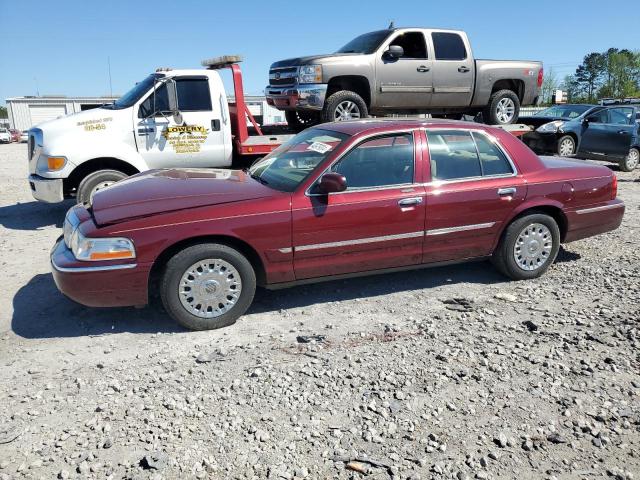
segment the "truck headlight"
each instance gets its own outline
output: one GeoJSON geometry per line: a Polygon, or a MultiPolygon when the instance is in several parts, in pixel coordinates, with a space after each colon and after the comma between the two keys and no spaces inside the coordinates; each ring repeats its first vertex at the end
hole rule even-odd
{"type": "Polygon", "coordinates": [[[299,72],[299,83],[305,84],[306,83],[322,83],[322,65],[305,65],[300,67],[299,72]]]}
{"type": "Polygon", "coordinates": [[[563,121],[557,120],[558,121],[553,121],[542,125],[542,126],[538,127],[536,131],[542,133],[556,133],[559,129],[564,123],[563,121]]]}
{"type": "Polygon", "coordinates": [[[110,238],[93,238],[85,237],[77,228],[72,235],[70,245],[72,252],[77,260],[86,261],[96,261],[126,259],[132,259],[136,257],[135,249],[133,243],[130,239],[118,237],[110,238]]]}

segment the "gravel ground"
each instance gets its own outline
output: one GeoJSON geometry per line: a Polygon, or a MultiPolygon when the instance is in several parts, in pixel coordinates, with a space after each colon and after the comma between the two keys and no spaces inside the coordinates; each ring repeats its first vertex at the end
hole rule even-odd
{"type": "Polygon", "coordinates": [[[274,292],[259,291],[254,306],[236,325],[219,331],[193,333],[181,330],[159,308],[96,310],[76,305],[57,292],[49,272],[48,251],[56,239],[68,204],[51,206],[33,202],[26,181],[26,146],[0,144],[0,262],[4,276],[0,299],[0,479],[27,478],[341,478],[466,478],[542,479],[640,478],[639,271],[640,183],[632,182],[639,174],[619,173],[619,195],[628,205],[623,227],[609,234],[567,245],[550,271],[539,280],[507,283],[487,262],[313,285],[274,292]]]}

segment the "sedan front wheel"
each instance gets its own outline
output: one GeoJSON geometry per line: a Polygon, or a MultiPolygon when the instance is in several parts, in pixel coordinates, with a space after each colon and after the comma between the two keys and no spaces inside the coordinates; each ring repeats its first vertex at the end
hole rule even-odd
{"type": "Polygon", "coordinates": [[[566,157],[570,156],[574,154],[576,150],[576,143],[573,137],[569,135],[565,135],[558,140],[557,153],[561,156],[566,157]]]}

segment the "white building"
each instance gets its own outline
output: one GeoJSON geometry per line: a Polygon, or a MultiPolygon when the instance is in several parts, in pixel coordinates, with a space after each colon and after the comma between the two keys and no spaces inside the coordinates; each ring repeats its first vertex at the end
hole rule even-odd
{"type": "MultiPolygon", "coordinates": [[[[39,123],[66,115],[97,107],[104,104],[113,102],[119,97],[82,97],[48,96],[37,97],[32,96],[10,98],[6,99],[10,129],[26,130],[39,123]]],[[[284,113],[268,105],[264,97],[260,96],[246,96],[245,100],[252,114],[259,124],[268,125],[285,122],[284,113]]]]}

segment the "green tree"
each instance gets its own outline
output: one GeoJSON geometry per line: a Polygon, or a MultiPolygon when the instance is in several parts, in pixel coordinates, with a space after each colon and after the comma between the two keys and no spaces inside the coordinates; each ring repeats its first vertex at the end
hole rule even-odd
{"type": "Polygon", "coordinates": [[[559,84],[558,77],[551,67],[545,74],[543,82],[541,89],[542,103],[551,105],[554,91],[558,88],[559,84]]]}
{"type": "Polygon", "coordinates": [[[585,100],[581,93],[581,87],[579,83],[574,75],[566,75],[563,80],[561,84],[562,89],[567,92],[567,101],[570,103],[583,103],[585,100]]]}
{"type": "Polygon", "coordinates": [[[580,64],[576,70],[575,77],[578,83],[585,94],[588,102],[594,102],[594,95],[601,83],[603,75],[605,70],[606,60],[602,53],[592,52],[584,57],[582,64],[580,64]]]}
{"type": "Polygon", "coordinates": [[[0,106],[0,118],[6,119],[7,118],[8,118],[7,108],[2,106],[0,106]]]}

